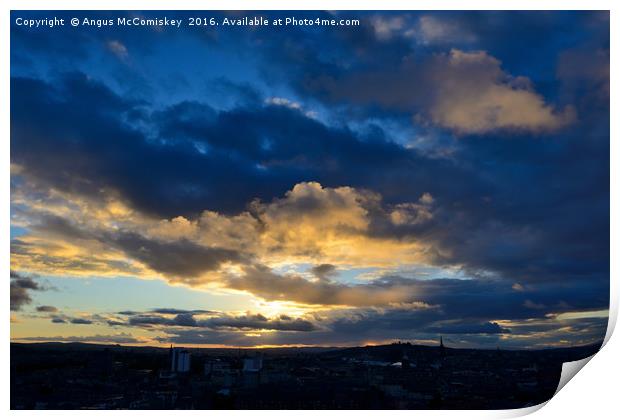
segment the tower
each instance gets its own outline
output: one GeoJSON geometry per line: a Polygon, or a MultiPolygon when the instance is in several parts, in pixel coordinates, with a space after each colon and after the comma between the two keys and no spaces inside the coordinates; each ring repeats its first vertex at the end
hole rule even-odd
{"type": "Polygon", "coordinates": [[[188,372],[190,369],[190,353],[186,349],[180,348],[173,348],[172,345],[170,349],[171,367],[171,372],[188,372]]]}

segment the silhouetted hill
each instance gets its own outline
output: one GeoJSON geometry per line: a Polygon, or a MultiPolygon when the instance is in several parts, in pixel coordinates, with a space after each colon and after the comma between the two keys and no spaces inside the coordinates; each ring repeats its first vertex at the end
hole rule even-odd
{"type": "MultiPolygon", "coordinates": [[[[394,343],[386,345],[379,345],[347,348],[331,350],[328,354],[335,357],[366,358],[373,360],[397,361],[401,359],[404,353],[413,357],[420,355],[439,356],[442,351],[438,346],[415,345],[410,343],[394,343]]],[[[530,350],[520,349],[516,350],[512,349],[465,349],[445,347],[443,351],[444,356],[454,356],[465,357],[475,355],[482,355],[503,354],[515,356],[522,355],[552,355],[555,359],[565,361],[570,361],[582,359],[596,353],[600,348],[603,343],[597,343],[592,345],[576,347],[564,348],[534,349],[530,350]]]]}

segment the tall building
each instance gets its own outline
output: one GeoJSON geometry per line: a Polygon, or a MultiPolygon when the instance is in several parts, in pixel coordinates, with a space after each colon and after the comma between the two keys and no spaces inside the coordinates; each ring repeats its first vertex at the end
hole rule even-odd
{"type": "Polygon", "coordinates": [[[181,373],[185,372],[189,372],[191,359],[190,358],[190,353],[186,349],[180,348],[173,348],[172,345],[170,349],[171,365],[171,372],[177,372],[181,373]]]}

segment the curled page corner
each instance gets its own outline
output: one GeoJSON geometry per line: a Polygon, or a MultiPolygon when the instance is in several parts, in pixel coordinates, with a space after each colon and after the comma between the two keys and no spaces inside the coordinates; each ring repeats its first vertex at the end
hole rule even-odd
{"type": "Polygon", "coordinates": [[[618,307],[618,299],[611,299],[609,312],[607,329],[605,337],[601,346],[597,352],[586,358],[574,361],[563,363],[562,367],[561,376],[556,390],[554,396],[592,359],[595,355],[605,347],[612,335],[615,329],[617,319],[618,307]]]}
{"type": "Polygon", "coordinates": [[[548,400],[539,404],[527,407],[514,409],[505,411],[505,415],[501,416],[503,418],[514,418],[523,417],[531,414],[538,411],[546,405],[550,401],[548,400]]]}
{"type": "MultiPolygon", "coordinates": [[[[556,390],[554,396],[592,359],[595,355],[605,347],[612,335],[615,329],[618,311],[618,298],[611,298],[610,304],[606,334],[601,346],[597,352],[586,358],[574,361],[563,363],[562,367],[561,376],[556,390]]],[[[611,295],[615,297],[615,294],[611,295]]]]}
{"type": "Polygon", "coordinates": [[[554,396],[582,369],[595,355],[596,353],[586,358],[574,361],[568,362],[563,363],[562,367],[561,376],[556,390],[554,396]]]}
{"type": "MultiPolygon", "coordinates": [[[[560,390],[596,355],[596,353],[583,359],[563,363],[559,383],[553,396],[557,395],[560,390]]],[[[513,418],[526,416],[539,410],[545,406],[551,399],[548,400],[537,405],[511,410],[507,410],[502,418],[513,418]]]]}

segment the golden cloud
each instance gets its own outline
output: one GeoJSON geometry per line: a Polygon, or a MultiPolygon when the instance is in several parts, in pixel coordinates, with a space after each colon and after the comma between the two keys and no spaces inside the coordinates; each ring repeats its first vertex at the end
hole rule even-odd
{"type": "Polygon", "coordinates": [[[128,275],[146,278],[164,278],[171,282],[197,287],[214,287],[245,291],[270,300],[289,300],[303,303],[362,306],[401,302],[412,295],[411,289],[403,286],[380,288],[341,285],[334,281],[310,279],[297,273],[276,276],[271,269],[292,264],[332,265],[336,267],[385,269],[427,261],[428,245],[410,235],[401,238],[375,234],[373,226],[379,222],[397,228],[421,225],[433,219],[434,199],[427,192],[416,202],[385,206],[380,195],[373,192],[349,187],[327,188],[315,182],[298,183],[281,198],[266,202],[256,200],[249,204],[248,210],[236,215],[226,215],[207,210],[194,220],[181,216],[164,220],[154,219],[131,209],[117,199],[105,196],[98,202],[53,192],[53,204],[45,206],[23,194],[16,194],[15,198],[23,208],[15,216],[29,232],[13,240],[11,264],[13,270],[46,274],[81,276],[109,276],[128,275]]]}

